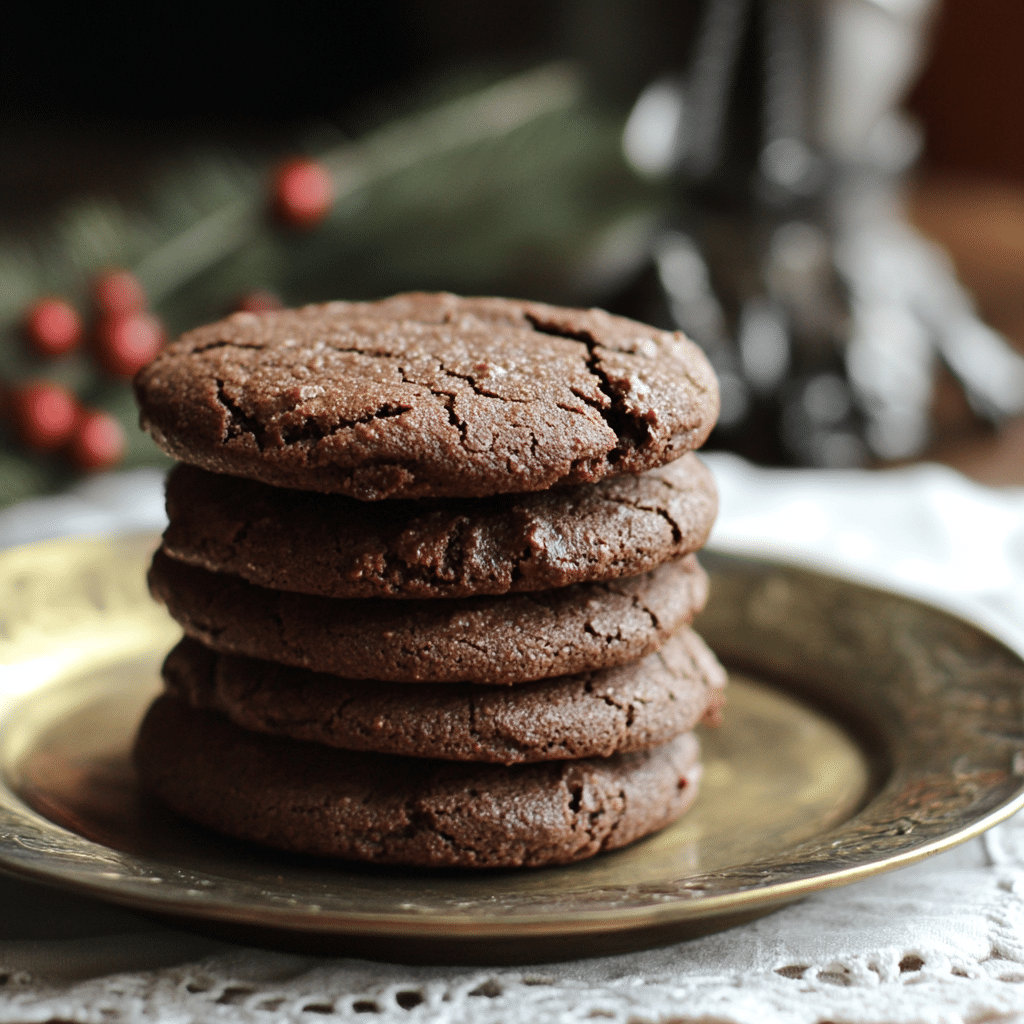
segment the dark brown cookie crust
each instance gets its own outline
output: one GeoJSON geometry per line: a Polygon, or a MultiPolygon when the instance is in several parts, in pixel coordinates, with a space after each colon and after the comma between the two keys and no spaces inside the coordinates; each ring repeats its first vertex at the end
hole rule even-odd
{"type": "Polygon", "coordinates": [[[349,751],[248,733],[215,714],[196,710],[166,695],[154,703],[140,728],[134,759],[145,786],[177,812],[221,832],[287,850],[381,863],[436,867],[514,867],[566,863],[624,845],[671,822],[693,802],[700,773],[697,742],[690,733],[650,752],[512,767],[431,761],[349,751]]]}
{"type": "Polygon", "coordinates": [[[412,682],[469,682],[502,685],[593,670],[633,661],[661,647],[679,627],[689,622],[706,600],[708,579],[692,555],[639,577],[524,594],[443,601],[340,600],[267,589],[178,562],[157,551],[149,575],[150,590],[189,635],[218,651],[260,658],[348,678],[412,682]]]}
{"type": "Polygon", "coordinates": [[[269,588],[337,597],[447,598],[553,589],[575,583],[638,575],[704,546],[718,508],[714,480],[696,456],[690,453],[665,467],[562,490],[472,499],[428,499],[365,503],[344,496],[289,490],[180,465],[168,477],[167,506],[170,521],[162,546],[171,557],[217,572],[225,572],[269,588]]]}
{"type": "Polygon", "coordinates": [[[351,681],[259,660],[218,654],[187,637],[171,652],[162,670],[167,691],[196,708],[217,711],[245,730],[349,749],[416,757],[509,764],[606,756],[650,748],[691,730],[707,712],[717,717],[727,676],[712,654],[692,630],[683,629],[660,650],[631,665],[504,688],[481,688],[467,683],[418,686],[396,683],[351,681]]]}
{"type": "Polygon", "coordinates": [[[186,334],[158,355],[134,380],[142,424],[169,455],[212,471],[256,479],[277,486],[346,494],[364,500],[434,496],[478,496],[595,482],[609,475],[643,472],[702,444],[718,413],[717,382],[702,351],[678,333],[668,333],[597,310],[575,310],[503,299],[465,299],[446,294],[408,294],[375,303],[334,303],[260,315],[240,314],[186,334]]]}

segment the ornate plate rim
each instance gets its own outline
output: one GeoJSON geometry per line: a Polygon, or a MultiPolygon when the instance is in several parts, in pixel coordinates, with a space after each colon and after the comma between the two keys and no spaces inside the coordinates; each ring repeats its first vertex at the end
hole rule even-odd
{"type": "MultiPolygon", "coordinates": [[[[349,912],[321,915],[308,908],[252,907],[216,903],[175,869],[178,884],[154,886],[164,865],[154,859],[117,852],[59,827],[25,804],[4,778],[0,780],[0,866],[15,873],[146,912],[182,918],[305,933],[414,939],[441,934],[449,941],[514,936],[521,938],[620,932],[715,920],[721,928],[822,889],[843,885],[918,861],[980,834],[1024,806],[1024,734],[994,737],[982,756],[1004,763],[997,794],[991,781],[989,806],[964,813],[954,825],[925,836],[933,820],[926,815],[901,832],[900,818],[884,835],[889,848],[841,863],[844,831],[878,805],[900,764],[895,766],[884,784],[855,815],[827,833],[788,851],[803,855],[791,877],[770,879],[770,865],[753,862],[715,872],[718,891],[702,875],[675,880],[672,894],[663,887],[641,906],[575,909],[570,919],[552,916],[552,912],[466,915],[439,912],[419,915],[349,912]],[[32,849],[26,829],[63,833],[70,853],[69,864],[32,849]],[[132,869],[132,877],[96,869],[100,851],[113,852],[132,869]],[[836,851],[830,862],[820,858],[826,839],[836,851]]],[[[761,581],[803,581],[845,596],[892,603],[981,638],[1019,674],[1024,668],[1024,656],[989,627],[958,611],[835,573],[817,571],[798,560],[706,551],[709,568],[722,579],[726,571],[761,581]]],[[[126,542],[154,545],[155,534],[53,540],[0,553],[0,582],[13,559],[24,564],[45,549],[80,553],[126,542]]],[[[16,695],[5,693],[0,682],[0,722],[8,715],[15,701],[33,691],[31,686],[16,695]]],[[[725,651],[726,660],[741,664],[752,659],[741,638],[735,651],[725,651]]],[[[762,660],[759,669],[773,675],[781,669],[762,660]]],[[[0,657],[0,668],[19,664],[0,657]]],[[[758,643],[758,637],[746,637],[747,648],[758,643]]],[[[900,751],[886,750],[898,762],[900,751]]]]}

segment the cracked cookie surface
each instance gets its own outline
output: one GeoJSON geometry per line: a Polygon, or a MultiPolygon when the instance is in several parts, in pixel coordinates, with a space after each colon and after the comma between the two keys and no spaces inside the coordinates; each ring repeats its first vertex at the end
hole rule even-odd
{"type": "Polygon", "coordinates": [[[186,637],[169,655],[162,670],[166,691],[197,708],[220,712],[242,729],[337,747],[417,757],[508,764],[592,757],[649,749],[692,729],[703,717],[716,721],[724,698],[725,671],[696,634],[685,627],[658,651],[630,665],[507,687],[481,688],[468,683],[412,686],[399,683],[353,681],[249,658],[219,654],[186,637]]]}
{"type": "Polygon", "coordinates": [[[180,464],[168,479],[167,507],[170,524],[163,538],[163,550],[173,558],[217,572],[229,573],[264,587],[342,598],[370,597],[445,598],[551,589],[581,582],[637,575],[702,547],[712,526],[717,506],[714,478],[694,454],[640,475],[627,475],[562,490],[471,499],[428,499],[364,503],[345,496],[281,489],[180,464]]]}
{"type": "Polygon", "coordinates": [[[149,573],[150,590],[189,635],[216,650],[268,660],[348,678],[400,682],[469,682],[501,685],[571,674],[627,663],[658,649],[702,608],[707,596],[707,578],[693,554],[637,577],[522,594],[446,600],[335,599],[268,589],[171,559],[158,550],[149,573]]]}
{"type": "Polygon", "coordinates": [[[674,459],[703,443],[718,414],[717,382],[703,352],[685,338],[597,310],[574,310],[503,299],[465,299],[446,294],[409,294],[374,303],[333,303],[259,315],[244,313],[188,333],[157,356],[134,380],[143,425],[170,456],[215,472],[246,477],[277,486],[345,494],[363,500],[436,496],[473,497],[595,482],[611,475],[641,472],[674,459]]]}
{"type": "Polygon", "coordinates": [[[141,727],[133,756],[145,786],[174,810],[222,833],[292,851],[385,863],[445,867],[519,867],[573,862],[623,845],[670,823],[693,802],[700,774],[697,740],[689,733],[653,750],[610,757],[514,766],[446,762],[334,749],[316,744],[248,733],[217,714],[194,710],[183,702],[164,695],[152,705],[141,727]]]}

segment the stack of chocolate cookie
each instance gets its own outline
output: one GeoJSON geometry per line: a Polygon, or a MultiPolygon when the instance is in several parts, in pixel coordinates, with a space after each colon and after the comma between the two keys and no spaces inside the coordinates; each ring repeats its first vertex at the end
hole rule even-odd
{"type": "Polygon", "coordinates": [[[707,580],[692,554],[705,541],[715,514],[714,482],[690,450],[703,442],[717,415],[717,384],[702,353],[684,338],[603,313],[504,300],[416,294],[373,303],[339,303],[257,316],[243,313],[183,336],[146,367],[135,380],[144,427],[180,461],[168,483],[169,527],[152,566],[149,584],[187,634],[164,664],[166,690],[149,711],[136,744],[136,762],[146,785],[177,811],[221,831],[287,849],[388,863],[477,867],[564,863],[624,844],[667,824],[692,803],[700,770],[693,725],[719,713],[725,673],[687,624],[706,599],[707,580]]]}

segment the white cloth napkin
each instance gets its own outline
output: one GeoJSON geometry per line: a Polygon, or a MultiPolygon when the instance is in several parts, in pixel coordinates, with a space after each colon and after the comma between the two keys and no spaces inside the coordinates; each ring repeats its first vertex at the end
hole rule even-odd
{"type": "MultiPolygon", "coordinates": [[[[314,959],[222,945],[166,929],[121,911],[0,877],[0,1024],[30,1021],[315,1021],[332,1019],[445,1024],[507,1024],[604,1020],[618,1022],[671,1021],[813,1024],[823,1021],[956,1023],[1024,1019],[1024,820],[1019,816],[978,839],[908,869],[812,897],[754,923],[708,937],[635,954],[526,968],[415,968],[349,959],[314,959]]],[[[924,466],[886,473],[762,471],[730,456],[708,456],[721,488],[721,513],[712,542],[719,548],[808,562],[899,589],[963,611],[1024,652],[1024,490],[987,490],[940,466],[924,466]]],[[[62,498],[40,499],[0,514],[0,546],[70,532],[103,532],[161,525],[158,473],[99,477],[62,498]]]]}

